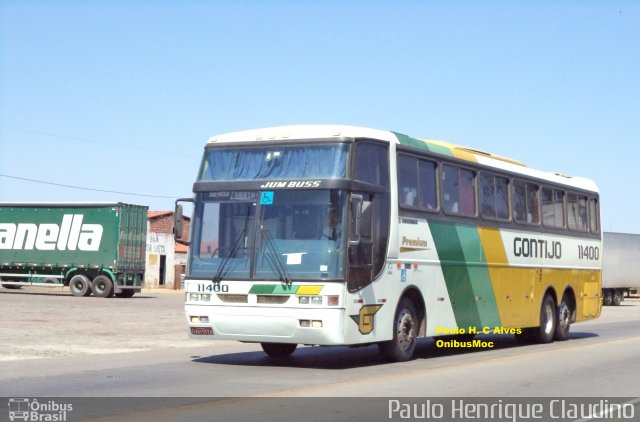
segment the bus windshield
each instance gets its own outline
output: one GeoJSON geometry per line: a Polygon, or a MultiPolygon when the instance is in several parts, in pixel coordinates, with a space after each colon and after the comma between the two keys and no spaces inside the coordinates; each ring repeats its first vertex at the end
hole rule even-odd
{"type": "Polygon", "coordinates": [[[213,192],[205,195],[207,200],[198,201],[193,222],[194,239],[190,261],[190,273],[192,277],[210,278],[214,280],[230,279],[247,280],[279,280],[289,283],[291,279],[324,280],[344,280],[344,253],[346,226],[344,215],[346,208],[346,192],[342,190],[276,190],[272,191],[213,192]]]}
{"type": "Polygon", "coordinates": [[[278,179],[343,178],[347,177],[347,166],[348,144],[309,144],[307,145],[279,145],[245,148],[241,147],[227,148],[213,148],[206,150],[197,181],[228,181],[270,179],[278,179]]]}

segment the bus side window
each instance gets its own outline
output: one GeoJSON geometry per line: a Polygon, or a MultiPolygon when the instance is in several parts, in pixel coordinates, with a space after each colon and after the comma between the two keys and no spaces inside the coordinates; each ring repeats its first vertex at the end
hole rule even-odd
{"type": "Polygon", "coordinates": [[[417,185],[418,181],[417,176],[417,159],[400,153],[398,156],[398,170],[399,200],[401,205],[416,206],[417,195],[417,185]]]}
{"type": "Polygon", "coordinates": [[[452,213],[458,213],[459,209],[459,190],[458,171],[456,167],[444,164],[442,167],[442,185],[443,207],[445,212],[452,213]]]}
{"type": "Polygon", "coordinates": [[[423,209],[432,210],[437,209],[436,177],[436,165],[433,161],[419,160],[418,164],[419,202],[419,207],[423,209]]]}
{"type": "Polygon", "coordinates": [[[584,232],[589,231],[587,219],[587,200],[586,196],[578,195],[574,193],[567,193],[567,219],[569,229],[584,232]]]}
{"type": "Polygon", "coordinates": [[[512,204],[512,209],[514,221],[518,223],[536,224],[536,225],[540,223],[539,210],[539,189],[538,185],[522,181],[517,179],[513,181],[512,196],[511,200],[512,204]]]}
{"type": "Polygon", "coordinates": [[[590,229],[592,233],[597,234],[601,231],[598,223],[599,220],[598,199],[594,198],[589,198],[589,211],[590,229]]]}
{"type": "Polygon", "coordinates": [[[445,164],[442,167],[443,205],[445,212],[470,216],[476,216],[475,181],[475,172],[470,170],[451,165],[445,164]]]}

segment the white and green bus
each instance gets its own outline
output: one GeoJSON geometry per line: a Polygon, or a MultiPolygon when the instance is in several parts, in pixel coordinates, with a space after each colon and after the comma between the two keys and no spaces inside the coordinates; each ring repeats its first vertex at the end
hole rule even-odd
{"type": "Polygon", "coordinates": [[[441,343],[469,347],[479,344],[474,334],[516,334],[518,339],[545,343],[567,339],[571,323],[599,317],[601,309],[601,238],[598,189],[592,180],[533,170],[513,160],[435,140],[421,140],[393,132],[347,126],[310,125],[268,128],[215,136],[208,141],[193,192],[195,197],[176,201],[176,227],[181,228],[182,202],[193,202],[190,241],[186,279],[186,313],[190,337],[260,343],[269,356],[288,356],[299,345],[378,345],[383,356],[395,362],[412,358],[418,337],[436,337],[454,341],[441,343]]]}

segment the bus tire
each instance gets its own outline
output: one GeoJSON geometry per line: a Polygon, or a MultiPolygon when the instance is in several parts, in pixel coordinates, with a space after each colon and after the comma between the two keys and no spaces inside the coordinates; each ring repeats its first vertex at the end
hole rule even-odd
{"type": "Polygon", "coordinates": [[[102,274],[95,277],[91,283],[91,289],[95,297],[108,298],[113,296],[114,289],[113,282],[108,276],[102,274]]]}
{"type": "Polygon", "coordinates": [[[262,348],[265,353],[271,357],[276,358],[282,358],[290,356],[294,352],[297,347],[297,344],[283,343],[261,343],[262,348]]]}
{"type": "Polygon", "coordinates": [[[536,342],[545,344],[553,341],[555,335],[557,324],[557,313],[554,300],[551,295],[547,294],[543,299],[540,312],[540,323],[539,327],[533,329],[533,338],[536,342]]]}
{"type": "Polygon", "coordinates": [[[612,305],[615,306],[619,306],[621,303],[623,299],[623,291],[620,289],[616,289],[613,291],[612,300],[612,305]]]}
{"type": "Polygon", "coordinates": [[[568,300],[566,295],[563,295],[562,301],[558,307],[557,316],[557,324],[554,339],[558,341],[564,341],[568,339],[571,322],[573,311],[568,300]]]}
{"type": "Polygon", "coordinates": [[[416,347],[417,336],[419,325],[417,313],[414,303],[409,299],[405,297],[400,302],[396,311],[393,323],[393,340],[384,342],[378,344],[380,353],[385,360],[396,362],[408,361],[412,358],[416,347]]]}
{"type": "Polygon", "coordinates": [[[610,289],[604,289],[603,292],[603,305],[606,306],[611,306],[613,302],[613,297],[612,293],[610,289]]]}
{"type": "Polygon", "coordinates": [[[69,288],[72,294],[73,295],[78,297],[89,296],[91,293],[91,283],[88,277],[84,275],[80,274],[75,274],[71,279],[69,283],[69,288]]]}

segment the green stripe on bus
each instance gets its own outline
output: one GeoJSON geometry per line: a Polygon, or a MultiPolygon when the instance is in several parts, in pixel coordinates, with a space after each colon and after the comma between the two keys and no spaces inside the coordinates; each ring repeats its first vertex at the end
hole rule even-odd
{"type": "Polygon", "coordinates": [[[458,327],[462,328],[473,327],[481,328],[485,326],[494,327],[499,326],[499,317],[486,262],[478,233],[473,227],[441,222],[431,222],[429,223],[439,257],[445,281],[458,327]]]}
{"type": "Polygon", "coordinates": [[[250,288],[249,294],[285,294],[290,295],[296,293],[300,285],[294,285],[288,286],[284,285],[264,284],[255,284],[250,288]]]}
{"type": "Polygon", "coordinates": [[[254,284],[251,288],[249,292],[249,294],[271,294],[274,290],[276,286],[277,285],[261,284],[254,284]]]}
{"type": "Polygon", "coordinates": [[[397,138],[401,145],[403,145],[423,150],[430,152],[448,156],[452,156],[453,155],[450,149],[444,146],[438,145],[424,141],[409,137],[409,136],[395,132],[392,132],[397,138]]]}
{"type": "Polygon", "coordinates": [[[482,243],[477,228],[464,225],[457,225],[456,227],[465,259],[464,261],[469,264],[467,267],[476,305],[479,313],[481,325],[477,328],[486,327],[497,327],[501,326],[497,305],[482,243]]]}
{"type": "Polygon", "coordinates": [[[284,285],[280,284],[282,285],[276,285],[274,290],[273,290],[272,294],[295,294],[297,291],[299,287],[298,285],[289,285],[291,286],[284,285]]]}

